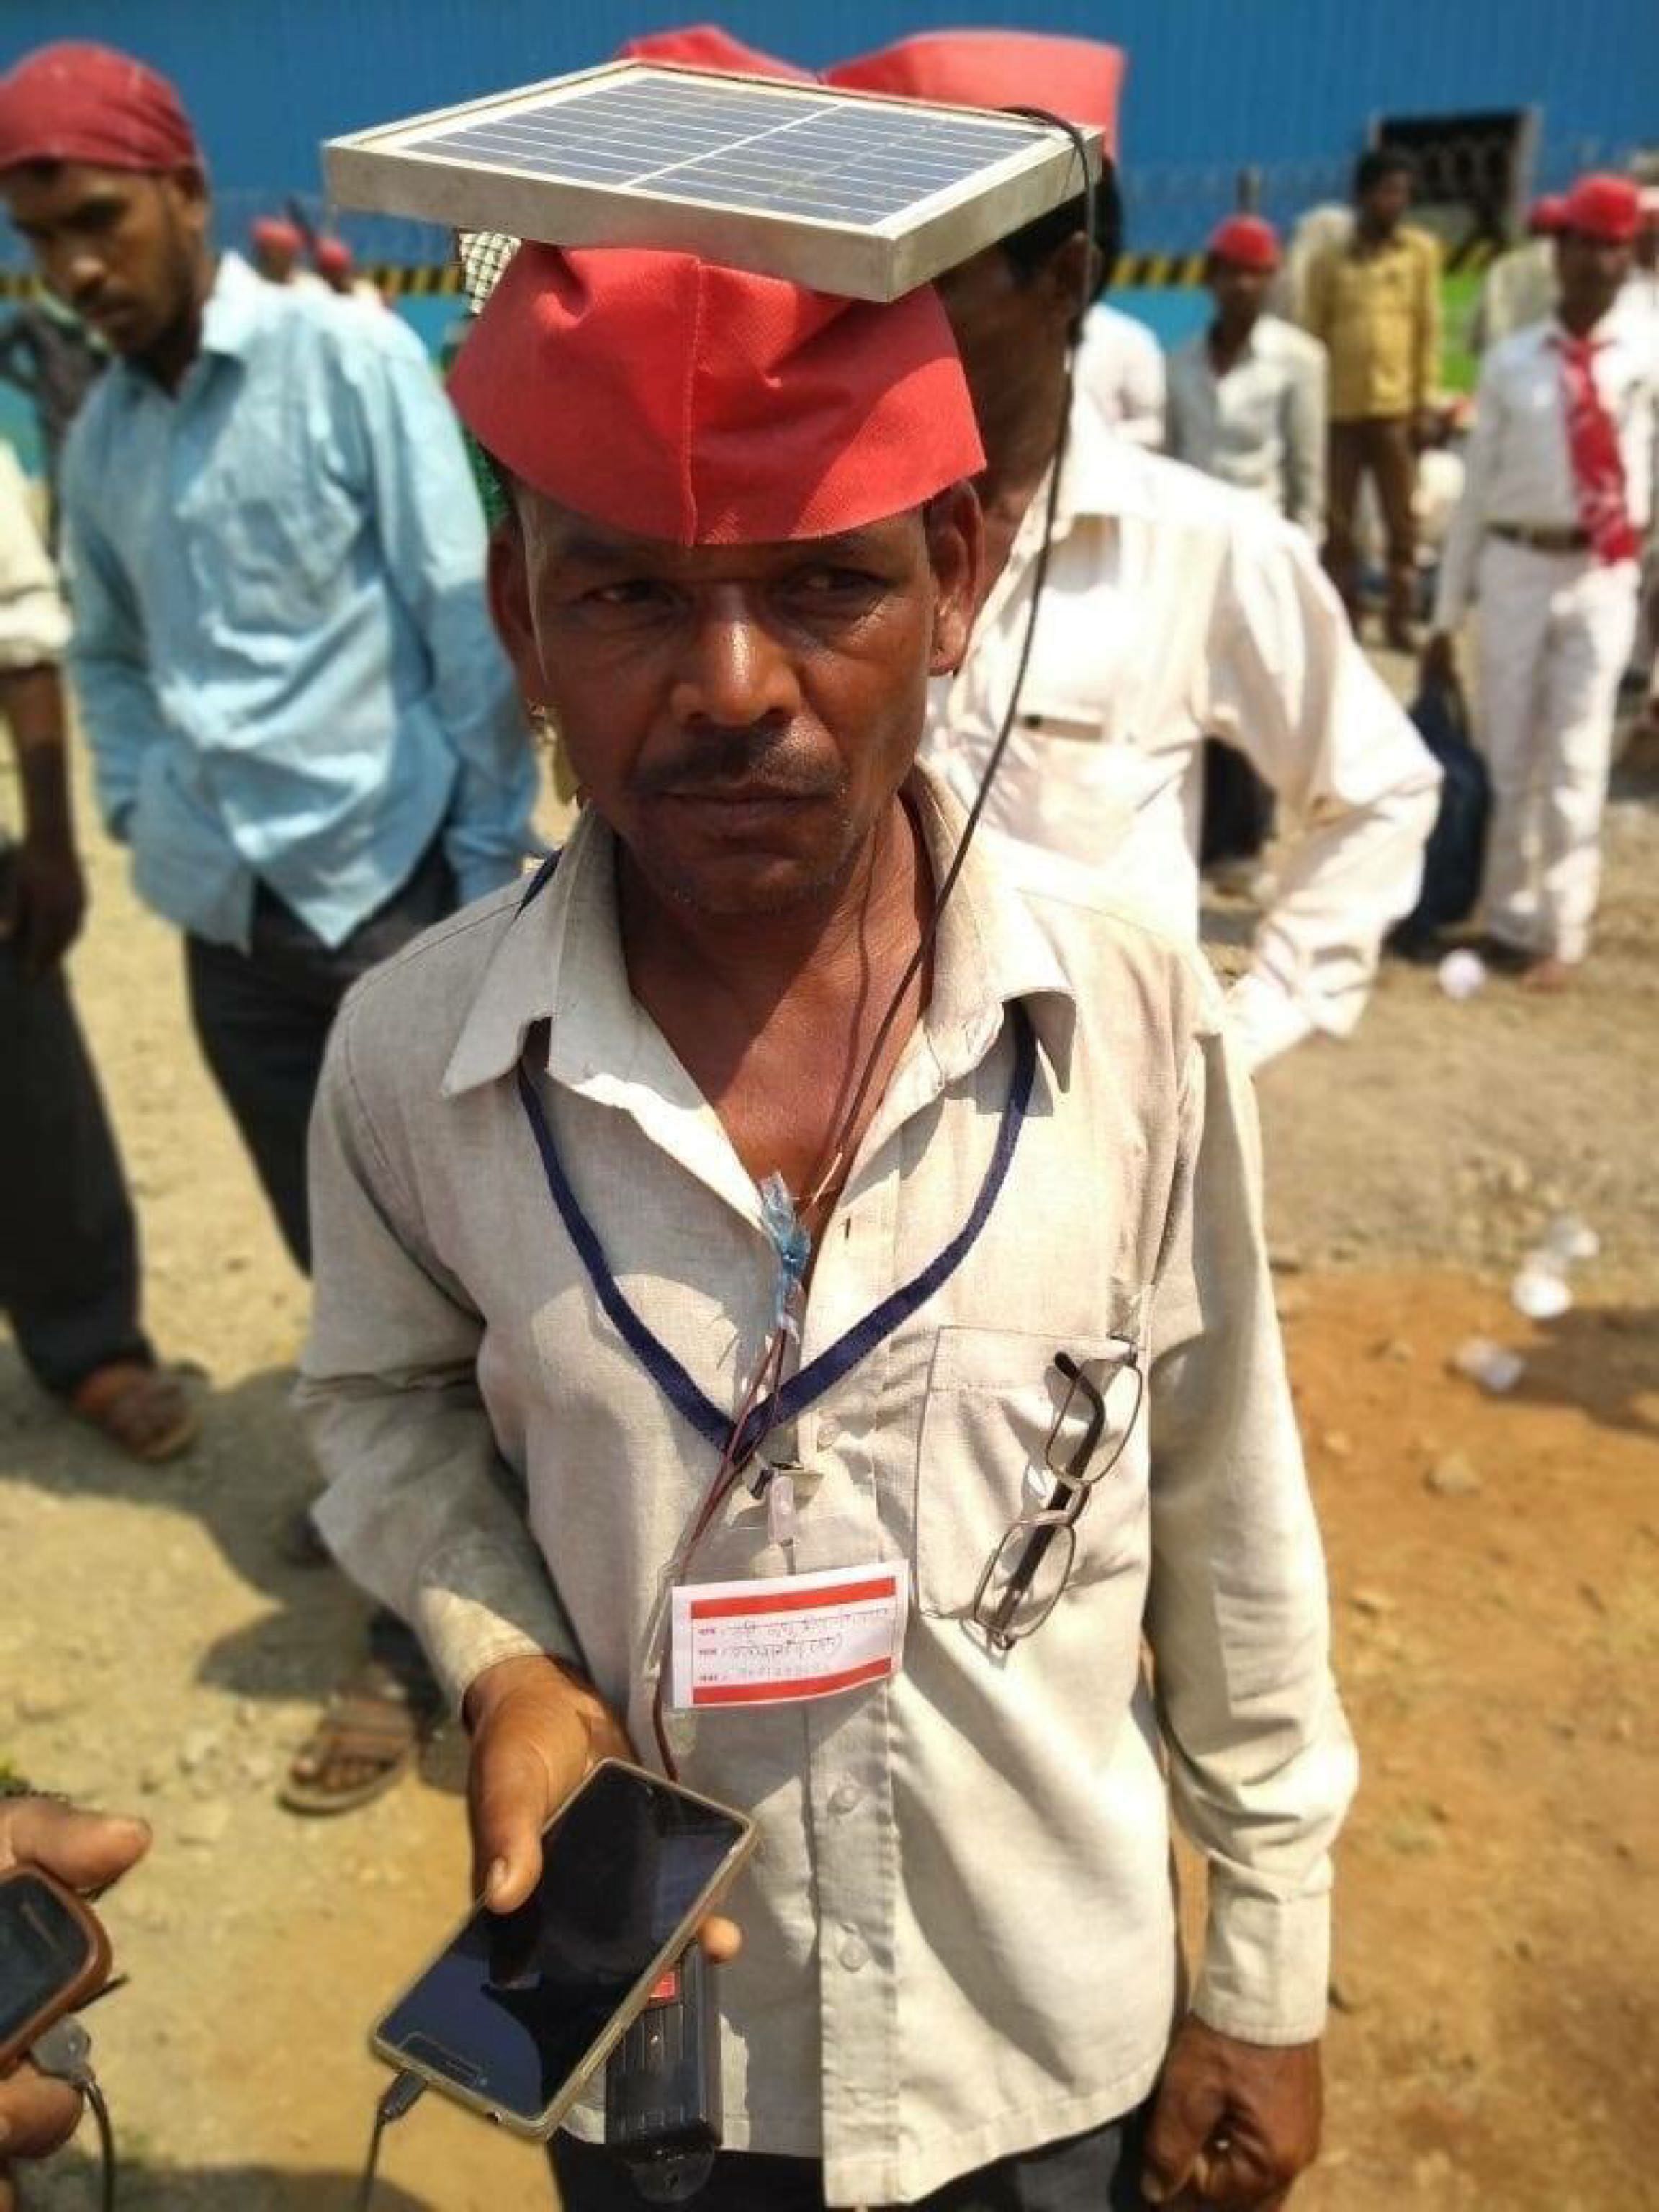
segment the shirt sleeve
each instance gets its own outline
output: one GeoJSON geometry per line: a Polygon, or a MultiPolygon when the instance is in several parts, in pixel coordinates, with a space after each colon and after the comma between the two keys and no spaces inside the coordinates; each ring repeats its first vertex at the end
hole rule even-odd
{"type": "Polygon", "coordinates": [[[1258,1066],[1311,1031],[1346,1036],[1361,1017],[1387,927],[1413,906],[1420,887],[1423,852],[1435,815],[1441,773],[1406,715],[1361,653],[1310,542],[1289,524],[1266,514],[1235,528],[1211,644],[1208,728],[1242,750],[1281,802],[1286,846],[1274,902],[1258,931],[1250,971],[1237,992],[1234,1014],[1249,1064],[1258,1066]]]}
{"type": "Polygon", "coordinates": [[[1476,565],[1489,514],[1490,498],[1503,432],[1503,406],[1498,377],[1490,357],[1480,377],[1475,398],[1474,423],[1464,448],[1464,483],[1448,528],[1437,576],[1431,624],[1434,632],[1453,633],[1462,625],[1474,600],[1476,565]]]}
{"type": "Polygon", "coordinates": [[[167,745],[170,732],[153,682],[145,629],[131,580],[96,520],[100,499],[114,495],[111,487],[93,481],[98,472],[82,423],[71,435],[63,478],[63,538],[64,568],[74,628],[66,663],[89,748],[101,817],[111,836],[125,842],[137,796],[143,759],[150,748],[167,745]]]}
{"type": "Polygon", "coordinates": [[[1323,2027],[1328,1981],[1331,1849],[1357,1782],[1357,1759],[1330,1673],[1328,1603],[1322,1550],[1304,1467],[1268,1272],[1261,1213],[1259,1143],[1249,1079],[1227,1040],[1214,1036],[1193,1048],[1183,1091],[1179,1174],[1154,1304],[1150,1372],[1152,1566],[1146,1624],[1176,1818],[1209,1864],[1209,1922],[1193,2008],[1217,2031],[1260,2044],[1286,2045],[1313,2040],[1323,2027]]]}
{"type": "Polygon", "coordinates": [[[1327,368],[1323,353],[1311,349],[1293,362],[1286,392],[1285,423],[1286,510],[1290,519],[1318,543],[1322,539],[1326,505],[1327,368]]]}
{"type": "Polygon", "coordinates": [[[1417,357],[1414,365],[1413,405],[1419,410],[1428,405],[1439,386],[1441,377],[1442,313],[1439,248],[1433,240],[1425,235],[1421,242],[1417,357]]]}
{"type": "Polygon", "coordinates": [[[58,663],[69,640],[69,618],[55,573],[36,523],[27,482],[9,447],[0,442],[0,671],[18,671],[58,663]]]}
{"type": "Polygon", "coordinates": [[[446,848],[463,903],[515,879],[533,842],[528,820],[537,791],[536,760],[514,678],[492,624],[484,592],[486,532],[456,419],[422,350],[393,317],[383,327],[364,317],[350,327],[373,342],[355,347],[347,359],[358,392],[377,525],[387,568],[421,631],[430,663],[434,706],[456,757],[457,779],[446,830],[446,848]]]}
{"type": "Polygon", "coordinates": [[[295,1402],[328,1486],[313,1515],[333,1553],[356,1582],[414,1626],[456,1707],[476,1677],[499,1660],[540,1652],[576,1662],[579,1649],[526,1522],[517,1479],[502,1457],[476,1379],[482,1320],[424,1242],[417,1213],[372,1124],[353,1066],[354,1002],[349,997],[331,1036],[311,1127],[310,1182],[314,1273],[313,1316],[295,1402]]]}

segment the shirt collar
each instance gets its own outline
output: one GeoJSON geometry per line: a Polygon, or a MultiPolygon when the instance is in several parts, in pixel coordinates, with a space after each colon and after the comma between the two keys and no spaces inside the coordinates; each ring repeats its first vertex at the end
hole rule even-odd
{"type": "MultiPolygon", "coordinates": [[[[451,1098],[509,1074],[534,1024],[550,1023],[547,1070],[555,1080],[600,1102],[623,1103],[623,1093],[642,1083],[684,1110],[707,1109],[629,987],[615,904],[615,839],[604,820],[584,811],[549,881],[513,915],[483,971],[443,1077],[441,1092],[451,1098]]],[[[968,1073],[991,1048],[1012,1000],[1026,1002],[1042,1048],[1062,1086],[1068,1081],[1077,1003],[1056,951],[983,842],[975,841],[939,925],[930,998],[923,1024],[926,1046],[940,1080],[949,1083],[968,1073]]],[[[908,786],[937,882],[956,850],[964,817],[957,801],[931,771],[917,768],[908,786]]]]}
{"type": "Polygon", "coordinates": [[[246,355],[269,301],[270,288],[240,255],[228,250],[220,258],[212,289],[204,308],[201,345],[202,352],[240,359],[246,355]]]}

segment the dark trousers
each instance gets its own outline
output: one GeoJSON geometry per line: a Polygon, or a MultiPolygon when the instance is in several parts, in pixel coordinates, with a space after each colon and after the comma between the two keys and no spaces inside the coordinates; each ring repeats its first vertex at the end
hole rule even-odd
{"type": "Polygon", "coordinates": [[[1410,417],[1399,416],[1331,423],[1328,436],[1328,529],[1324,556],[1328,573],[1357,626],[1360,610],[1358,551],[1355,534],[1356,514],[1362,482],[1368,474],[1375,482],[1385,532],[1388,587],[1388,618],[1391,628],[1409,622],[1414,607],[1417,581],[1415,559],[1416,527],[1413,505],[1417,471],[1410,417]]]}
{"type": "Polygon", "coordinates": [[[193,1022],[206,1061],[233,1115],[295,1263],[308,1274],[311,1254],[307,1189],[307,1133],[330,1027],[341,1000],[352,982],[455,908],[454,881],[439,844],[433,844],[402,888],[338,946],[331,949],[263,884],[256,891],[249,951],[188,937],[185,941],[188,989],[193,1022]]]}
{"type": "MultiPolygon", "coordinates": [[[[25,1363],[46,1389],[66,1395],[100,1367],[121,1359],[149,1363],[153,1355],[138,1324],[138,1259],[137,1230],[116,1146],[62,970],[28,980],[9,943],[0,939],[0,1310],[7,1314],[25,1363]]],[[[0,898],[9,861],[0,853],[0,898]]]]}
{"type": "MultiPolygon", "coordinates": [[[[919,2201],[920,2212],[1141,2212],[1139,2114],[1124,2120],[1001,2160],[961,2177],[919,2201]]],[[[823,2212],[822,2168],[818,2161],[744,2153],[721,2153],[708,2186],[690,2202],[702,2212],[823,2212]]],[[[636,2212],[643,2202],[626,2171],[607,2150],[560,2134],[551,2142],[553,2162],[565,2212],[636,2212]]]]}

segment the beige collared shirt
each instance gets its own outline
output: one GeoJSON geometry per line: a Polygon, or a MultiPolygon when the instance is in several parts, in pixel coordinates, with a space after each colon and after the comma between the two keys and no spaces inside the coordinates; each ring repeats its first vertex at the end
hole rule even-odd
{"type": "MultiPolygon", "coordinates": [[[[1086,870],[1113,899],[1182,936],[1197,933],[1203,739],[1217,735],[1240,749],[1278,798],[1283,849],[1273,900],[1258,930],[1250,971],[1232,992],[1232,1015],[1247,1060],[1255,1067],[1314,1031],[1346,1036],[1360,1019],[1386,928],[1414,904],[1440,780],[1438,769],[1358,647],[1307,537],[1256,499],[1109,435],[1085,403],[1074,409],[1044,601],[1014,727],[983,817],[992,829],[1086,870]]],[[[1012,690],[1025,638],[1047,495],[1040,487],[980,616],[960,673],[934,682],[925,752],[965,805],[977,790],[1012,690]]]]}
{"type": "MultiPolygon", "coordinates": [[[[1212,1910],[1197,2007],[1218,2027],[1269,2043],[1316,2036],[1325,2010],[1330,1844],[1353,1784],[1353,1753],[1328,1670],[1326,1589],[1263,1254],[1250,1087],[1223,1034],[1213,987],[1194,956],[1063,888],[1022,887],[976,849],[942,921],[932,994],[820,1243],[799,1355],[808,1361],[936,1258],[974,1207],[1009,1099],[1017,1003],[1036,1036],[1036,1085],[1000,1200],[958,1272],[781,1440],[805,1468],[793,1561],[769,1540],[765,1510],[741,1491],[696,1555],[699,1579],[905,1560],[914,1595],[898,1679],[815,1704],[673,1717],[683,1778],[757,1815],[763,1847],[732,1899],[747,1942],[721,1979],[726,2144],[823,2159],[831,2203],[906,2203],[996,2157],[1075,2133],[1133,2107],[1153,2082],[1179,2003],[1168,1858],[1169,1801],[1211,1862],[1212,1910]],[[968,1620],[982,1564],[1028,1497],[1049,1425],[1054,1353],[1104,1359],[1127,1337],[1147,1374],[1146,1408],[1080,1520],[1078,1573],[1045,1626],[1001,1659],[968,1620]]],[[[554,1208],[514,1079],[526,1054],[563,1163],[623,1293],[709,1397],[734,1412],[769,1328],[776,1275],[757,1191],[706,1102],[629,992],[617,929],[611,834],[586,815],[550,883],[526,906],[509,893],[472,908],[366,979],[336,1024],[313,1131],[317,1307],[300,1396],[330,1486],[318,1518],[349,1571],[417,1625],[453,1695],[495,1659],[540,1649],[579,1657],[647,1749],[660,1580],[714,1471],[715,1456],[613,1331],[554,1208]]],[[[937,874],[961,817],[935,783],[912,786],[937,874]]]]}

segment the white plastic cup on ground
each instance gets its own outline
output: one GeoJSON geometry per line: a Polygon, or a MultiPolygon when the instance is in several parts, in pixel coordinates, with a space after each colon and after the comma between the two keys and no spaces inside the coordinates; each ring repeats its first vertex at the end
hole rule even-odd
{"type": "Polygon", "coordinates": [[[1516,1310],[1528,1319],[1543,1322],[1560,1317],[1571,1309],[1573,1297],[1565,1275],[1548,1252],[1529,1254],[1510,1283],[1510,1302],[1516,1310]]]}
{"type": "Polygon", "coordinates": [[[1545,1229],[1542,1249],[1559,1265],[1571,1265],[1591,1261],[1599,1256],[1601,1247],[1598,1232],[1576,1215],[1562,1214],[1554,1217],[1545,1229]]]}
{"type": "Polygon", "coordinates": [[[1513,1389],[1524,1372],[1525,1363],[1521,1355],[1487,1339],[1478,1337],[1468,1340],[1453,1356],[1452,1367],[1492,1395],[1503,1395],[1513,1389]]]}
{"type": "Polygon", "coordinates": [[[1478,953],[1468,948],[1459,948],[1449,952],[1440,961],[1437,972],[1439,987],[1446,996],[1456,1002],[1462,1002],[1471,999],[1483,988],[1488,979],[1486,965],[1478,953]]]}

